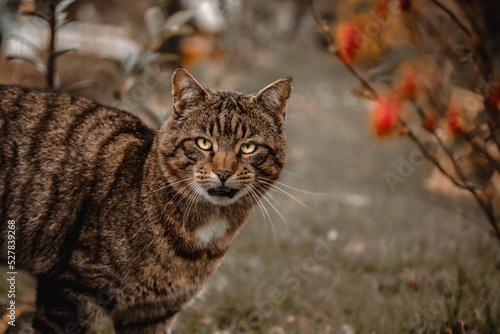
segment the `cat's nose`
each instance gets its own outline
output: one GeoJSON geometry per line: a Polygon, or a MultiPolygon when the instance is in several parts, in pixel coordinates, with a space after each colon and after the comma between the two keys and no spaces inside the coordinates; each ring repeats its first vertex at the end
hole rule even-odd
{"type": "Polygon", "coordinates": [[[215,172],[215,173],[219,178],[223,184],[232,174],[233,176],[233,171],[225,169],[219,169],[213,172],[215,172]]]}

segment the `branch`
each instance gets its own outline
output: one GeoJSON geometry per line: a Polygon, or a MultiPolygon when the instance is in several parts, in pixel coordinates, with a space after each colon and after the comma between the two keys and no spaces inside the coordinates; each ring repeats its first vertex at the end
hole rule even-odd
{"type": "MultiPolygon", "coordinates": [[[[488,221],[492,227],[494,231],[495,236],[500,244],[500,229],[497,223],[491,203],[483,201],[476,191],[475,188],[459,182],[451,175],[444,169],[437,159],[432,156],[427,150],[421,141],[414,133],[406,124],[403,120],[400,120],[400,123],[407,128],[408,131],[407,134],[413,142],[417,144],[417,145],[428,160],[432,162],[441,173],[446,177],[456,186],[462,189],[469,191],[473,196],[476,201],[484,212],[488,219],[488,221]]],[[[454,160],[450,152],[450,157],[457,172],[461,177],[463,177],[463,173],[454,160]]],[[[445,150],[445,151],[449,152],[443,145],[442,141],[439,139],[440,144],[445,150]]]]}
{"type": "Polygon", "coordinates": [[[499,150],[500,152],[500,119],[499,112],[496,107],[492,106],[489,100],[489,95],[484,100],[485,110],[486,108],[487,124],[491,134],[491,137],[499,150]]]}
{"type": "MultiPolygon", "coordinates": [[[[474,141],[474,138],[471,137],[469,133],[463,133],[463,137],[474,149],[478,151],[491,163],[493,168],[500,172],[500,164],[495,158],[490,155],[486,149],[474,141]]],[[[454,159],[452,153],[442,141],[440,137],[435,133],[435,130],[427,130],[431,133],[438,143],[443,149],[450,159],[454,163],[454,167],[458,170],[454,159]]],[[[425,120],[425,114],[418,103],[413,99],[411,99],[412,104],[414,105],[422,121],[425,120]]],[[[460,178],[465,181],[465,177],[459,175],[460,178]]]]}
{"type": "MultiPolygon", "coordinates": [[[[457,165],[456,161],[453,156],[453,154],[448,148],[442,140],[440,136],[437,135],[434,129],[428,129],[428,130],[436,141],[443,149],[446,154],[449,158],[452,163],[455,170],[458,176],[462,182],[466,182],[466,177],[461,168],[457,165]]],[[[493,159],[484,149],[472,141],[472,138],[468,134],[464,134],[465,139],[476,149],[480,150],[485,156],[488,160],[493,159]]],[[[413,99],[411,99],[412,104],[414,105],[422,121],[424,121],[426,116],[424,112],[418,103],[413,99]]],[[[461,187],[465,189],[465,187],[461,187]]]]}
{"type": "MultiPolygon", "coordinates": [[[[475,50],[479,69],[479,75],[485,78],[489,78],[496,72],[493,63],[495,56],[488,48],[484,42],[490,40],[496,40],[491,36],[491,32],[488,32],[481,28],[479,22],[482,20],[478,20],[470,10],[471,4],[464,0],[456,0],[461,4],[462,8],[470,23],[474,33],[470,35],[471,43],[475,50]]],[[[491,91],[484,95],[484,104],[486,109],[487,119],[487,123],[491,133],[491,136],[499,151],[500,151],[500,114],[496,107],[491,106],[488,100],[491,93],[491,91]]],[[[492,5],[488,2],[483,2],[479,1],[473,3],[477,11],[480,11],[483,15],[497,7],[486,7],[487,4],[492,5]]],[[[496,45],[498,48],[498,41],[496,45]]]]}
{"type": "MultiPolygon", "coordinates": [[[[456,16],[448,9],[443,6],[438,0],[430,0],[450,15],[454,21],[458,24],[461,29],[464,30],[470,39],[476,51],[479,64],[478,66],[481,71],[483,77],[486,78],[492,73],[491,62],[487,51],[482,43],[477,42],[478,37],[473,35],[468,29],[463,26],[456,16]]],[[[415,16],[425,28],[427,31],[428,35],[434,37],[445,51],[450,59],[452,61],[456,64],[458,60],[451,47],[445,37],[433,24],[428,18],[417,12],[416,11],[415,16]]],[[[499,150],[500,152],[500,115],[497,109],[489,105],[489,94],[484,95],[484,101],[487,117],[487,123],[494,142],[499,150]]],[[[469,136],[464,136],[474,147],[479,149],[490,161],[494,162],[495,168],[500,170],[498,167],[498,162],[492,158],[490,154],[471,141],[469,136]]],[[[471,13],[466,12],[470,19],[471,13]]],[[[474,21],[473,26],[476,24],[474,21]]]]}
{"type": "MultiPolygon", "coordinates": [[[[404,120],[399,119],[400,124],[407,129],[407,135],[421,150],[425,157],[435,165],[438,170],[456,186],[470,192],[476,200],[487,217],[489,222],[493,229],[496,237],[500,244],[500,229],[496,221],[491,203],[483,201],[476,191],[476,189],[464,183],[463,184],[459,182],[450,174],[446,171],[440,163],[425,147],[422,142],[408,126],[404,120]]],[[[312,5],[312,0],[304,0],[318,25],[320,30],[328,44],[328,50],[356,77],[365,88],[371,92],[373,98],[377,98],[379,95],[375,89],[349,64],[345,62],[343,62],[339,50],[335,44],[326,24],[322,21],[319,15],[312,5]]],[[[465,178],[463,174],[456,164],[451,153],[444,145],[440,138],[437,136],[439,144],[447,153],[452,160],[458,174],[465,182],[465,178]]],[[[427,29],[434,31],[438,31],[427,21],[427,29]]],[[[445,49],[447,45],[445,42],[445,49]]],[[[423,113],[422,110],[418,111],[423,113]]]]}
{"type": "Polygon", "coordinates": [[[455,53],[452,45],[448,42],[448,37],[441,33],[441,31],[435,27],[433,23],[426,16],[419,13],[415,9],[413,15],[418,22],[423,26],[428,36],[432,38],[441,46],[445,53],[452,62],[456,65],[460,63],[459,59],[455,53]]]}
{"type": "Polygon", "coordinates": [[[500,174],[500,165],[499,161],[494,158],[484,147],[476,142],[473,137],[471,137],[469,133],[464,133],[463,136],[472,146],[475,150],[479,151],[492,165],[492,167],[498,171],[500,174]]]}
{"type": "Polygon", "coordinates": [[[314,18],[318,25],[320,31],[323,35],[328,45],[328,51],[332,54],[349,70],[352,75],[358,79],[364,88],[366,88],[371,94],[373,99],[378,98],[378,94],[374,88],[349,64],[343,61],[340,52],[333,39],[333,38],[328,29],[328,27],[320,17],[313,5],[311,0],[304,0],[306,4],[309,8],[314,18]]]}
{"type": "Polygon", "coordinates": [[[438,0],[431,0],[431,2],[435,4],[437,6],[443,11],[456,23],[459,28],[463,31],[470,37],[471,35],[471,33],[468,28],[466,28],[463,24],[458,18],[450,9],[446,7],[438,0]]]}
{"type": "MultiPolygon", "coordinates": [[[[470,192],[471,187],[465,184],[460,183],[450,174],[445,170],[437,159],[427,150],[422,142],[408,126],[405,121],[400,118],[399,123],[407,129],[407,134],[410,138],[420,149],[426,158],[434,164],[443,175],[449,179],[453,184],[459,188],[469,190],[470,192]]],[[[442,144],[442,141],[438,142],[438,143],[442,144]]],[[[446,152],[446,148],[442,148],[445,150],[446,152]]]]}
{"type": "MultiPolygon", "coordinates": [[[[50,32],[49,47],[48,54],[50,55],[54,54],[55,48],[56,31],[57,29],[56,25],[57,23],[56,4],[56,0],[49,0],[49,34],[50,32]]],[[[47,62],[47,81],[48,85],[51,89],[55,89],[55,72],[56,74],[55,58],[48,57],[47,62]]]]}

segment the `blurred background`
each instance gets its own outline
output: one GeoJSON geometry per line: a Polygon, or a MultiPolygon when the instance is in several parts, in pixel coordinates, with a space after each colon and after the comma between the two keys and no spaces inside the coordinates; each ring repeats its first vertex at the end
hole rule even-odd
{"type": "MultiPolygon", "coordinates": [[[[361,97],[360,84],[330,52],[305,2],[298,0],[176,0],[121,1],[113,0],[35,1],[17,2],[0,0],[0,83],[52,88],[93,99],[135,113],[152,127],[157,127],[171,114],[171,75],[177,63],[186,67],[200,83],[214,89],[254,93],[278,78],[293,77],[294,90],[289,101],[285,125],[288,141],[288,161],[281,182],[265,198],[233,245],[219,271],[210,281],[202,298],[180,314],[174,333],[466,333],[500,333],[500,248],[483,213],[473,200],[452,189],[438,174],[415,145],[405,136],[379,137],[370,120],[370,102],[361,97]]],[[[354,66],[381,88],[391,68],[414,55],[403,14],[399,12],[390,23],[388,40],[363,49],[354,66]],[[389,53],[384,43],[393,45],[389,53]]],[[[351,0],[347,1],[319,0],[313,4],[334,35],[338,26],[361,11],[371,13],[377,1],[351,0]]],[[[29,324],[34,296],[34,282],[27,275],[18,282],[22,307],[15,329],[0,323],[0,333],[32,333],[29,324]]],[[[414,1],[422,13],[442,19],[429,1],[414,1]]],[[[112,333],[110,322],[103,318],[92,332],[112,333]]],[[[7,305],[7,285],[0,287],[0,305],[7,305]]],[[[433,71],[422,73],[431,81],[433,71]]],[[[7,275],[2,269],[0,281],[7,275]]]]}

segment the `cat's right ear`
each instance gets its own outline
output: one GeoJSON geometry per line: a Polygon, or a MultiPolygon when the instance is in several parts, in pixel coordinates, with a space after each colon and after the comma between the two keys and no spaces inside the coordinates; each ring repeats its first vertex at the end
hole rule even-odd
{"type": "Polygon", "coordinates": [[[281,124],[284,122],[286,113],[286,102],[290,95],[292,91],[292,79],[288,77],[289,78],[281,79],[269,85],[253,96],[251,100],[252,102],[260,104],[266,110],[274,116],[279,124],[281,124]]]}
{"type": "Polygon", "coordinates": [[[189,108],[197,105],[209,96],[209,92],[197,82],[194,78],[188,71],[181,67],[177,67],[173,74],[172,81],[172,92],[174,99],[174,112],[180,113],[189,108]]]}

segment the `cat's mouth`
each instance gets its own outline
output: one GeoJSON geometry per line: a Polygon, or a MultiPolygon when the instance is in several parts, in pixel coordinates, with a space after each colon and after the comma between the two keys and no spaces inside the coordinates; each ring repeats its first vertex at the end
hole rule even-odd
{"type": "Polygon", "coordinates": [[[221,197],[232,198],[235,196],[239,189],[235,189],[226,187],[216,187],[218,188],[213,188],[208,190],[208,195],[215,197],[221,197]]]}

